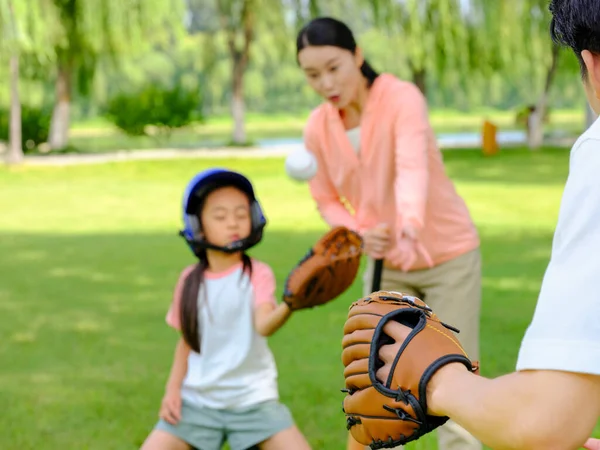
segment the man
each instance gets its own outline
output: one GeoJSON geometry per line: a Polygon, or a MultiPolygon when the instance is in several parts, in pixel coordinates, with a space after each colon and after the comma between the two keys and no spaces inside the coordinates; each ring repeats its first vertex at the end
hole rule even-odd
{"type": "MultiPolygon", "coordinates": [[[[522,342],[516,372],[494,379],[487,379],[468,372],[463,364],[449,364],[434,375],[427,389],[428,412],[435,415],[448,416],[493,449],[527,449],[564,450],[582,448],[600,450],[600,441],[589,437],[600,416],[600,256],[600,118],[574,143],[570,158],[570,171],[564,192],[552,247],[552,255],[544,277],[534,316],[522,342]]],[[[584,89],[590,105],[596,113],[600,113],[600,0],[554,0],[549,4],[553,17],[551,27],[552,37],[556,42],[570,47],[579,59],[584,89]]],[[[385,380],[390,369],[390,364],[410,330],[399,323],[390,322],[383,328],[397,343],[381,347],[380,358],[387,364],[378,371],[377,378],[385,380]]]]}

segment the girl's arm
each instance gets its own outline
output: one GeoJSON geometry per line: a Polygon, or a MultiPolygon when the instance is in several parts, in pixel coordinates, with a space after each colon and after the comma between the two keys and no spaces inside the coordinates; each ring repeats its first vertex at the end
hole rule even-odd
{"type": "Polygon", "coordinates": [[[270,336],[276,332],[288,320],[292,313],[292,312],[286,303],[281,303],[276,306],[271,303],[265,303],[256,307],[255,310],[254,317],[255,327],[258,333],[266,337],[270,336]]]}
{"type": "Polygon", "coordinates": [[[187,368],[188,356],[191,349],[181,336],[176,345],[173,361],[169,377],[166,386],[166,391],[179,391],[187,372],[187,368]]]}
{"type": "Polygon", "coordinates": [[[252,283],[254,290],[254,313],[253,317],[255,330],[262,336],[269,336],[276,332],[288,319],[292,312],[285,302],[278,304],[275,296],[276,284],[275,276],[270,266],[261,262],[253,260],[252,275],[252,283]]]}

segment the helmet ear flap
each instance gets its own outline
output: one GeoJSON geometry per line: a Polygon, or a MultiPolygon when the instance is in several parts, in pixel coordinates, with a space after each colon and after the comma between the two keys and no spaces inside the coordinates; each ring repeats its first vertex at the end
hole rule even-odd
{"type": "Polygon", "coordinates": [[[198,217],[192,214],[184,214],[184,224],[185,226],[183,230],[181,230],[180,235],[186,239],[186,241],[191,242],[201,238],[202,234],[198,217]]]}
{"type": "Polygon", "coordinates": [[[189,214],[188,217],[189,222],[189,226],[191,233],[192,237],[200,237],[202,234],[200,222],[199,218],[195,215],[189,214]]]}
{"type": "Polygon", "coordinates": [[[251,204],[251,222],[253,230],[264,227],[265,218],[260,205],[257,200],[253,200],[251,204]]]}

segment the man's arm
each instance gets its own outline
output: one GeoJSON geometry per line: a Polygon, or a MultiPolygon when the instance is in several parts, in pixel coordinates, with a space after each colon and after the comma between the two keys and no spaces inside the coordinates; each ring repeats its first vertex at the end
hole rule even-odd
{"type": "Polygon", "coordinates": [[[600,414],[600,376],[553,371],[527,371],[517,372],[494,379],[483,378],[466,371],[465,366],[449,365],[433,377],[428,393],[428,407],[435,415],[447,415],[487,445],[497,450],[537,450],[562,450],[579,449],[590,435],[600,414]]]}

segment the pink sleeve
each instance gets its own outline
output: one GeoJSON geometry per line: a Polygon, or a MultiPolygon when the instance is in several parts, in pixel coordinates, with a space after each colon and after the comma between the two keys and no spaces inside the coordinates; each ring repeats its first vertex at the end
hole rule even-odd
{"type": "Polygon", "coordinates": [[[181,300],[183,292],[184,283],[185,279],[191,272],[194,269],[195,265],[192,265],[185,268],[180,275],[174,290],[172,302],[166,316],[166,321],[168,325],[178,330],[181,330],[180,314],[181,308],[181,300]]]}
{"type": "Polygon", "coordinates": [[[257,307],[267,303],[276,306],[277,302],[275,296],[276,283],[274,274],[271,268],[266,264],[253,260],[252,263],[252,272],[251,281],[254,292],[254,306],[257,307]]]}
{"type": "Polygon", "coordinates": [[[341,202],[339,195],[328,174],[325,168],[327,163],[314,135],[314,127],[309,119],[305,132],[304,139],[306,148],[314,155],[317,162],[317,174],[308,182],[311,195],[316,203],[318,211],[323,219],[330,227],[343,226],[353,230],[357,230],[357,224],[355,219],[341,202]]]}
{"type": "Polygon", "coordinates": [[[428,151],[430,127],[428,117],[426,101],[419,89],[411,84],[401,95],[402,104],[395,122],[395,162],[396,176],[394,185],[396,196],[396,204],[400,222],[400,229],[404,227],[404,224],[409,223],[417,230],[423,228],[429,175],[428,170],[428,151]]]}

